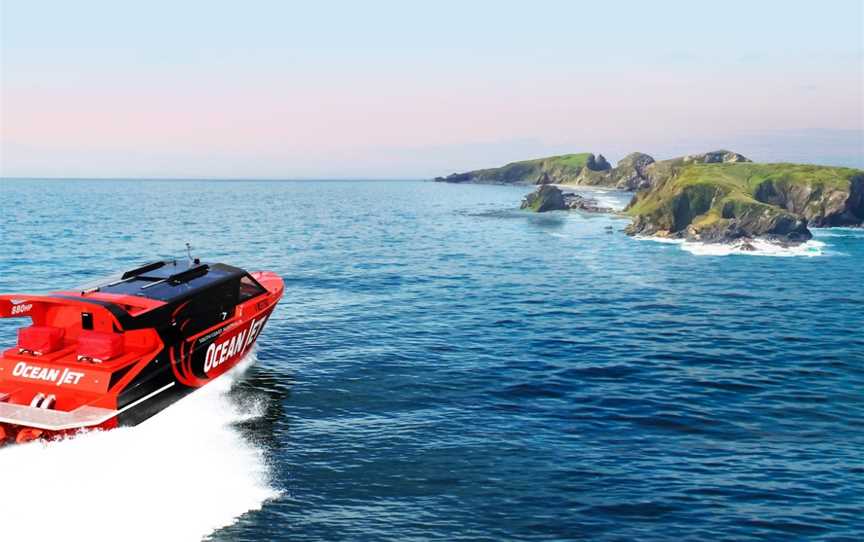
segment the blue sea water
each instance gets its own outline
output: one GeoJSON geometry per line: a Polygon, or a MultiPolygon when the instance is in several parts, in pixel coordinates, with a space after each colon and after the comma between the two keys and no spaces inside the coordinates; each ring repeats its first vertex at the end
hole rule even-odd
{"type": "MultiPolygon", "coordinates": [[[[633,239],[621,232],[627,220],[570,213],[529,214],[516,209],[525,187],[462,186],[417,182],[352,182],[104,181],[2,181],[0,292],[70,287],[157,257],[182,255],[187,240],[201,258],[279,272],[286,280],[286,296],[260,338],[256,363],[234,387],[232,401],[258,404],[259,414],[230,428],[266,456],[267,480],[275,495],[209,535],[214,540],[512,540],[551,539],[628,540],[856,540],[864,528],[864,230],[818,231],[822,251],[815,257],[699,256],[674,245],[633,239]]],[[[157,453],[183,453],[182,436],[157,453]]],[[[183,479],[158,482],[166,490],[182,491],[183,479]]],[[[4,323],[0,335],[9,342],[15,329],[4,323]]],[[[146,517],[158,518],[158,499],[154,499],[146,517]]]]}

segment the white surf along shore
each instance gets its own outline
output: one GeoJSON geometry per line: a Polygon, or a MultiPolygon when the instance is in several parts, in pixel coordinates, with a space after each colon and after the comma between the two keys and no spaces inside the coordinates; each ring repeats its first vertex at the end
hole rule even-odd
{"type": "Polygon", "coordinates": [[[815,257],[824,255],[825,242],[813,239],[795,246],[784,246],[765,239],[754,239],[747,242],[743,241],[732,243],[705,243],[651,236],[635,236],[634,239],[679,245],[682,250],[697,256],[723,256],[736,255],[778,257],[815,257]]]}
{"type": "Polygon", "coordinates": [[[551,185],[558,188],[565,193],[574,193],[587,198],[595,199],[600,206],[610,208],[616,211],[622,211],[627,205],[632,197],[632,193],[626,192],[612,188],[600,187],[580,186],[557,184],[551,185]]]}
{"type": "Polygon", "coordinates": [[[851,238],[864,240],[864,228],[852,227],[838,227],[834,228],[811,228],[813,239],[795,246],[786,246],[764,239],[755,239],[748,242],[756,250],[749,250],[744,247],[745,241],[728,244],[704,243],[650,236],[636,236],[635,239],[678,245],[683,250],[698,256],[721,256],[738,255],[770,257],[803,257],[807,258],[836,255],[843,255],[839,252],[831,250],[831,239],[840,238],[851,238]]]}

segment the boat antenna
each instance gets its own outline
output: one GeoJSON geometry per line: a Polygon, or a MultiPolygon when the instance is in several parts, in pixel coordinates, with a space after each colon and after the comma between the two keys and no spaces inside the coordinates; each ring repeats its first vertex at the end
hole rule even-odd
{"type": "Polygon", "coordinates": [[[185,242],[187,253],[187,255],[190,262],[196,265],[200,264],[200,259],[198,258],[193,258],[192,254],[191,252],[192,248],[191,244],[187,242],[186,244],[185,242]]]}

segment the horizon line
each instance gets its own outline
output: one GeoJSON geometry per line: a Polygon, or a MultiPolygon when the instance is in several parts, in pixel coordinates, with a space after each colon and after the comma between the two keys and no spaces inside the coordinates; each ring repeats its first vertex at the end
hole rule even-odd
{"type": "Polygon", "coordinates": [[[400,182],[433,181],[435,177],[302,177],[292,178],[270,177],[138,177],[128,177],[124,176],[116,177],[79,177],[25,176],[0,176],[0,181],[28,181],[32,180],[63,181],[91,180],[100,181],[221,181],[230,182],[243,181],[288,182],[339,182],[352,181],[356,182],[375,181],[400,182]]]}

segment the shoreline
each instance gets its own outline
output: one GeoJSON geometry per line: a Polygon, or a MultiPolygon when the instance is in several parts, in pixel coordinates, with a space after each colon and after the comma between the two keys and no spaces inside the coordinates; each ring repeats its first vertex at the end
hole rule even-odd
{"type": "Polygon", "coordinates": [[[812,239],[793,246],[785,246],[770,240],[757,238],[739,242],[719,243],[708,243],[677,238],[637,235],[630,237],[639,241],[649,241],[663,244],[678,245],[681,250],[696,256],[737,256],[780,257],[817,257],[825,255],[824,249],[828,243],[816,239],[812,239]]]}
{"type": "Polygon", "coordinates": [[[757,163],[738,153],[722,149],[699,154],[691,154],[660,160],[639,152],[630,153],[613,167],[601,154],[577,153],[512,162],[503,166],[452,174],[435,180],[456,183],[490,183],[535,186],[534,191],[524,197],[522,207],[538,212],[561,210],[578,210],[598,213],[625,212],[632,221],[626,230],[627,234],[650,236],[658,234],[715,244],[740,245],[746,250],[755,250],[753,242],[769,239],[778,245],[796,246],[812,239],[810,228],[821,226],[864,226],[864,170],[808,164],[774,163],[757,163]],[[629,201],[625,201],[620,191],[629,193],[629,201]]]}
{"type": "MultiPolygon", "coordinates": [[[[852,232],[864,232],[864,226],[818,227],[812,226],[814,237],[800,242],[784,242],[783,240],[764,236],[743,237],[724,241],[702,241],[684,236],[663,236],[639,234],[628,234],[628,236],[638,240],[677,245],[683,250],[697,256],[716,256],[745,255],[775,257],[814,257],[824,255],[825,242],[816,238],[826,232],[841,230],[852,232]]],[[[604,194],[631,194],[616,188],[550,183],[546,185],[558,189],[563,195],[575,195],[600,201],[604,194]]],[[[621,212],[628,205],[619,198],[606,198],[602,202],[609,210],[596,213],[620,219],[632,219],[634,218],[621,212]]],[[[577,208],[559,209],[565,212],[584,210],[577,208]]]]}

